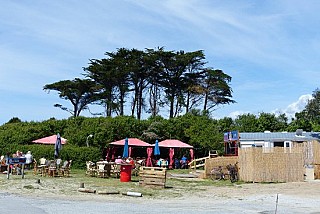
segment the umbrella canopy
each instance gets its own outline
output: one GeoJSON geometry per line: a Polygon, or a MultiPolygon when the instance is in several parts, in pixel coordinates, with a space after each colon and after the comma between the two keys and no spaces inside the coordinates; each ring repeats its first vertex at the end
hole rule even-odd
{"type": "Polygon", "coordinates": [[[156,140],[154,147],[154,153],[155,157],[156,155],[160,155],[160,150],[158,140],[156,140]]]}
{"type": "MultiPolygon", "coordinates": [[[[42,144],[55,145],[57,140],[57,135],[53,135],[51,136],[50,136],[39,139],[32,141],[33,143],[42,144]]],[[[67,139],[60,137],[61,139],[61,144],[63,145],[67,143],[67,139]]]]}
{"type": "MultiPolygon", "coordinates": [[[[128,138],[128,145],[131,146],[149,147],[152,145],[150,144],[145,142],[139,139],[135,138],[128,138]]],[[[123,140],[116,141],[109,144],[109,145],[113,145],[124,146],[125,142],[125,139],[121,139],[123,140]]]]}
{"type": "Polygon", "coordinates": [[[128,155],[129,152],[128,149],[129,151],[128,138],[126,138],[124,142],[124,148],[122,157],[124,158],[128,158],[129,153],[128,155]]]}
{"type": "Polygon", "coordinates": [[[55,145],[54,153],[54,157],[57,158],[59,157],[59,154],[62,147],[60,134],[58,132],[55,145]]]}
{"type": "Polygon", "coordinates": [[[178,140],[170,139],[169,139],[159,142],[159,147],[177,148],[192,148],[194,147],[190,145],[178,140]]]}

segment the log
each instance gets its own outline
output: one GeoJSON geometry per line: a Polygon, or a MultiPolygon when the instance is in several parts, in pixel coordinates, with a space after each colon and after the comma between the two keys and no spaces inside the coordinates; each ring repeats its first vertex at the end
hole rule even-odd
{"type": "Polygon", "coordinates": [[[111,191],[105,190],[101,190],[96,192],[99,194],[120,194],[120,192],[118,191],[111,191]]]}
{"type": "Polygon", "coordinates": [[[78,190],[79,192],[92,193],[96,193],[96,190],[84,188],[79,188],[78,190]]]}

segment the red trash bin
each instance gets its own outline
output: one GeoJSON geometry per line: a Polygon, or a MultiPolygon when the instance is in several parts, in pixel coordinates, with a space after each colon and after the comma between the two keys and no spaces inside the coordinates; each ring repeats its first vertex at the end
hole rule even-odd
{"type": "Polygon", "coordinates": [[[132,165],[130,164],[121,164],[120,171],[120,181],[123,182],[127,182],[131,181],[131,177],[132,165]]]}

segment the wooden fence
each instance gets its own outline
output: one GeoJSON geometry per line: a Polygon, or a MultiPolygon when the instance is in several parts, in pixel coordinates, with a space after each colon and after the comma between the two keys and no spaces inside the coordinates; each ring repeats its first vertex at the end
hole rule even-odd
{"type": "Polygon", "coordinates": [[[143,186],[154,187],[158,187],[165,188],[166,180],[166,168],[154,167],[140,167],[139,174],[139,185],[143,186]]]}
{"type": "Polygon", "coordinates": [[[237,156],[220,156],[222,157],[210,158],[205,160],[205,178],[207,178],[208,177],[210,173],[213,168],[216,168],[220,166],[225,169],[228,164],[234,164],[239,161],[237,156]]]}
{"type": "Polygon", "coordinates": [[[275,147],[273,148],[243,148],[239,149],[239,154],[238,159],[239,165],[239,174],[240,180],[247,182],[295,182],[304,181],[305,167],[304,169],[305,159],[303,147],[299,148],[289,148],[275,147]]]}
{"type": "Polygon", "coordinates": [[[190,169],[194,169],[194,170],[198,168],[206,166],[205,165],[205,161],[211,157],[209,155],[208,157],[204,157],[192,160],[190,163],[188,163],[190,169]]]}

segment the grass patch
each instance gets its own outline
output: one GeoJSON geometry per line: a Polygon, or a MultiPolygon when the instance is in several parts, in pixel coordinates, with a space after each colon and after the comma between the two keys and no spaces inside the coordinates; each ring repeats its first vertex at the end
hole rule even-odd
{"type": "Polygon", "coordinates": [[[34,186],[30,185],[25,185],[27,186],[23,186],[23,188],[28,189],[34,189],[34,186]]]}
{"type": "MultiPolygon", "coordinates": [[[[0,189],[6,190],[15,186],[17,192],[21,190],[28,190],[27,193],[45,194],[52,194],[53,188],[58,194],[67,195],[84,194],[77,191],[81,183],[84,183],[84,187],[98,191],[118,191],[121,193],[125,193],[129,191],[142,193],[143,197],[156,199],[165,197],[166,198],[174,198],[181,197],[186,194],[195,194],[204,192],[213,187],[233,186],[238,183],[233,184],[229,180],[221,181],[213,181],[210,179],[184,178],[168,177],[166,181],[166,188],[154,188],[139,186],[139,177],[132,176],[131,182],[120,182],[120,178],[102,178],[92,177],[85,175],[85,170],[77,169],[72,169],[71,172],[70,177],[42,177],[39,175],[33,175],[33,171],[27,171],[24,179],[16,175],[12,175],[9,180],[6,179],[6,175],[0,175],[0,189]],[[40,179],[40,183],[36,182],[40,179]]],[[[189,173],[189,170],[181,169],[167,171],[168,173],[179,174],[185,174],[189,173]]]]}

